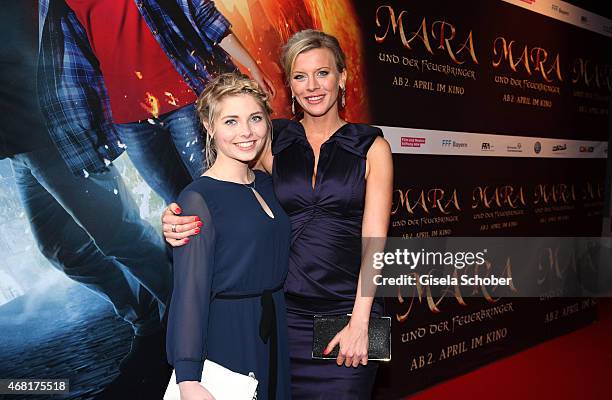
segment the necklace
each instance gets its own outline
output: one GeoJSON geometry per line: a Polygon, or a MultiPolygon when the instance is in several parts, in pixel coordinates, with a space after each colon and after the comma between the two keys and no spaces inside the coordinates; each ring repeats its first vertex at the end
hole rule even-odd
{"type": "Polygon", "coordinates": [[[255,190],[255,179],[256,181],[255,173],[250,169],[248,170],[249,174],[249,178],[253,181],[249,183],[243,183],[243,187],[244,186],[252,190],[255,190]],[[252,175],[252,179],[251,177],[252,175]]]}

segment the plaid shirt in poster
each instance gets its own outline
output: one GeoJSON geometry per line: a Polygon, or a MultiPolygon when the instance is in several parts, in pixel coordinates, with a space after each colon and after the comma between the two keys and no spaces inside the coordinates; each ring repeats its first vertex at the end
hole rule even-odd
{"type": "MultiPolygon", "coordinates": [[[[110,104],[98,62],[90,46],[86,32],[74,13],[63,0],[39,0],[39,62],[37,79],[40,105],[52,138],[67,165],[77,175],[86,175],[91,172],[104,171],[107,165],[122,153],[125,147],[119,140],[112,121],[110,104]]],[[[236,69],[226,52],[217,45],[229,32],[230,24],[216,8],[212,0],[134,0],[152,33],[179,73],[195,93],[199,94],[215,75],[236,69]]]]}

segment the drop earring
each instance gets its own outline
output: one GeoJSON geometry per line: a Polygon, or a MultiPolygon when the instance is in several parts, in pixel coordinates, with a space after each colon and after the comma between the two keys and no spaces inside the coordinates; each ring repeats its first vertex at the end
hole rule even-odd
{"type": "Polygon", "coordinates": [[[292,95],[292,99],[291,108],[292,114],[295,115],[295,96],[292,95]]]}
{"type": "Polygon", "coordinates": [[[343,87],[341,87],[342,94],[341,95],[341,105],[343,109],[345,108],[346,104],[346,96],[345,98],[346,93],[346,89],[343,87]]]}

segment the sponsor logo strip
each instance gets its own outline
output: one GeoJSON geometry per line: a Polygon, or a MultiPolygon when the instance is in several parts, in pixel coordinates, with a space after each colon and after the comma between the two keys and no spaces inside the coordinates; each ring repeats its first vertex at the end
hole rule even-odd
{"type": "Polygon", "coordinates": [[[380,126],[391,146],[393,153],[400,154],[458,155],[463,156],[531,157],[566,158],[607,158],[608,143],[603,141],[585,141],[560,139],[488,134],[484,133],[472,133],[380,126]]]}
{"type": "Polygon", "coordinates": [[[544,0],[503,0],[503,1],[552,18],[564,22],[595,32],[608,37],[612,37],[612,20],[606,18],[573,5],[564,1],[544,0]]]}

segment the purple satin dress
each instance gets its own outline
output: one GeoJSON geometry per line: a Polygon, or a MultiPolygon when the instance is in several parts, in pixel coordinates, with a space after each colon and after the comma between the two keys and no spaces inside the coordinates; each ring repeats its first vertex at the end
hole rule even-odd
{"type": "MultiPolygon", "coordinates": [[[[361,234],[365,197],[366,154],[377,136],[383,136],[380,129],[361,124],[347,124],[334,133],[321,147],[314,189],[312,183],[314,155],[301,124],[291,120],[275,120],[272,150],[274,155],[273,180],[276,196],[291,220],[291,241],[288,276],[284,287],[288,313],[288,331],[291,365],[292,395],[293,400],[346,399],[370,399],[378,365],[375,361],[356,368],[335,365],[335,360],[312,360],[313,315],[338,315],[350,313],[354,304],[361,260],[361,234]]],[[[382,314],[382,302],[376,301],[373,307],[373,314],[382,314]]]]}

